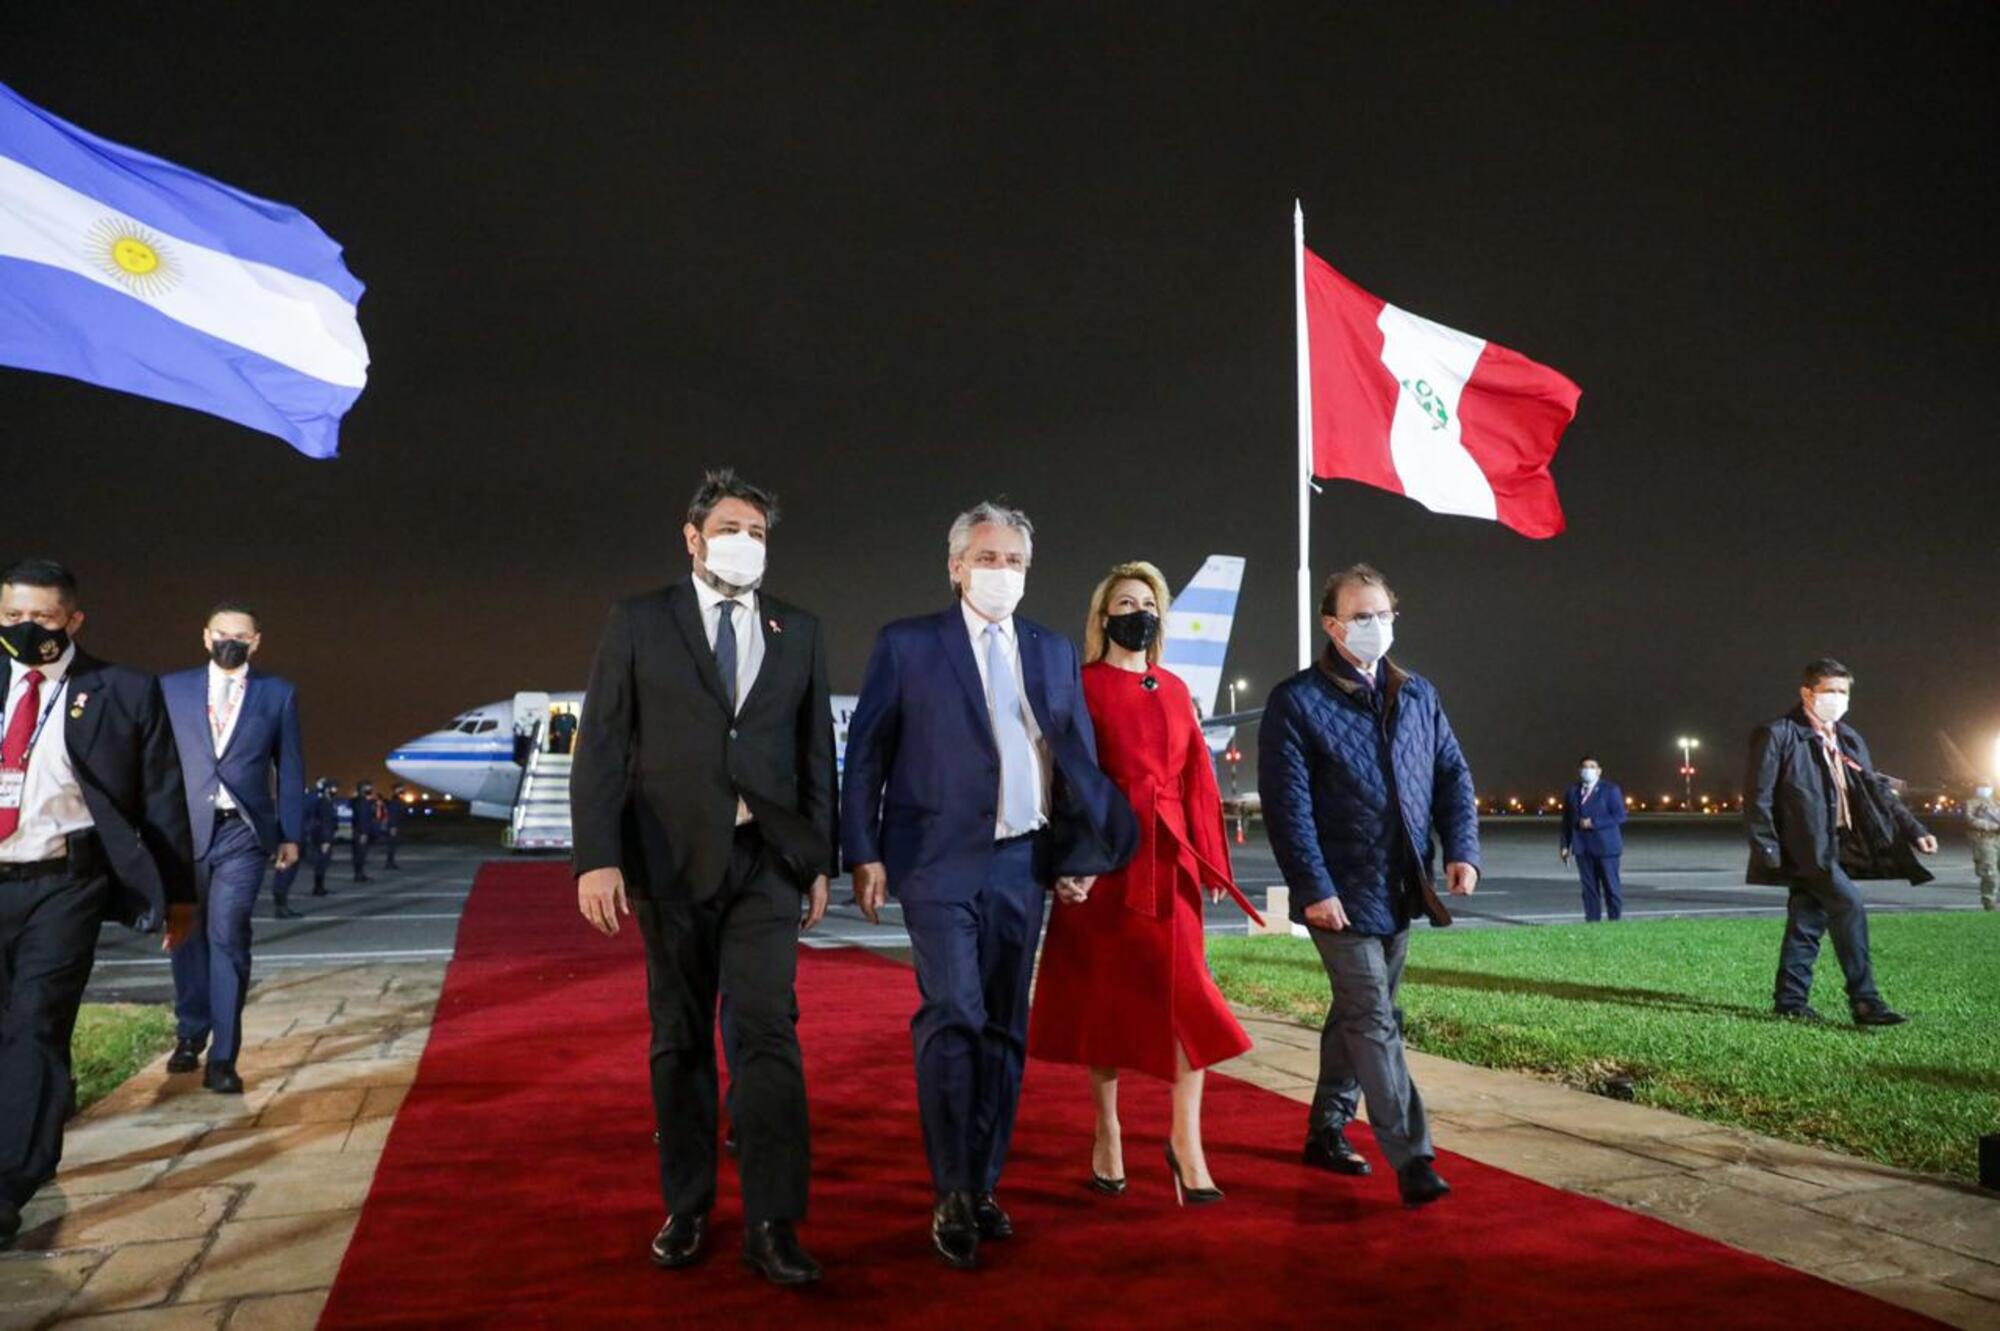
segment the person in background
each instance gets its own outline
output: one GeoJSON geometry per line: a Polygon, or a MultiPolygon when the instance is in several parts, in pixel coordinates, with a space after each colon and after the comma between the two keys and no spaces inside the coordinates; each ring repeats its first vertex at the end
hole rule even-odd
{"type": "Polygon", "coordinates": [[[1233,880],[1212,758],[1191,695],[1181,678],[1159,667],[1169,590],[1155,565],[1134,561],[1116,566],[1094,590],[1086,620],[1082,683],[1102,766],[1138,816],[1140,845],[1130,865],[1080,890],[1060,886],[1040,964],[1029,1044],[1031,1056],[1089,1066],[1096,1113],[1090,1183],[1097,1192],[1117,1196],[1127,1188],[1117,1096],[1120,1069],[1134,1069],[1171,1084],[1171,1131],[1165,1153],[1177,1200],[1184,1205],[1221,1201],[1202,1148],[1201,1117],[1204,1069],[1248,1051],[1252,1045],[1211,976],[1205,959],[1203,888],[1217,901],[1226,891],[1250,916],[1256,914],[1233,880]]]}
{"type": "Polygon", "coordinates": [[[306,839],[304,845],[305,853],[311,858],[314,877],[313,896],[330,895],[325,880],[332,861],[339,823],[336,783],[330,778],[321,778],[307,803],[304,832],[306,839]]]}
{"type": "Polygon", "coordinates": [[[550,753],[560,755],[571,754],[578,725],[577,715],[570,709],[565,707],[555,711],[550,724],[551,734],[550,753]]]}
{"type": "Polygon", "coordinates": [[[1603,780],[1601,762],[1587,754],[1579,762],[1579,780],[1564,793],[1560,854],[1565,861],[1574,858],[1580,881],[1586,922],[1617,921],[1622,917],[1622,887],[1619,869],[1623,850],[1621,826],[1628,818],[1623,793],[1616,783],[1603,780]]]}
{"type": "Polygon", "coordinates": [[[268,865],[284,870],[296,863],[302,838],[304,773],[302,736],[296,692],[291,682],[250,667],[262,641],[258,615],[248,604],[225,601],[211,609],[201,634],[207,663],[162,677],[161,686],[182,766],[197,873],[198,906],[195,932],[173,957],[178,1037],[166,1070],[179,1075],[203,1066],[205,1089],[222,1094],[241,1094],[244,1085],[235,1068],[252,965],[252,912],[268,865]]]}
{"type": "Polygon", "coordinates": [[[308,786],[303,793],[303,806],[302,839],[299,853],[290,864],[276,870],[273,877],[274,918],[282,919],[302,918],[302,913],[290,906],[291,890],[311,854],[311,813],[317,788],[308,786]]]}
{"type": "Polygon", "coordinates": [[[2000,905],[2000,802],[1996,802],[1993,783],[1989,780],[1979,782],[1966,806],[1966,822],[1979,889],[1982,908],[1990,912],[2000,905]]]}
{"type": "Polygon", "coordinates": [[[1851,1014],[1856,1026],[1892,1026],[1907,1020],[1883,999],[1874,979],[1865,906],[1855,879],[1904,878],[1917,885],[1932,879],[1911,850],[1935,855],[1938,842],[1897,797],[1872,764],[1867,744],[1845,720],[1855,682],[1851,670],[1832,658],[1819,658],[1807,664],[1794,708],[1753,733],[1745,782],[1744,820],[1751,848],[1746,880],[1753,884],[1789,887],[1787,918],[1774,989],[1774,1011],[1781,1017],[1817,1023],[1824,1019],[1808,1002],[1821,940],[1830,930],[1844,975],[1851,1014]]]}
{"type": "Polygon", "coordinates": [[[406,786],[401,782],[394,782],[380,810],[380,821],[381,833],[385,848],[383,867],[390,870],[399,870],[396,856],[408,807],[405,801],[406,786]]]}
{"type": "Polygon", "coordinates": [[[373,881],[367,871],[367,861],[370,848],[377,834],[377,803],[372,782],[364,780],[357,784],[356,792],[349,802],[352,849],[353,880],[356,884],[373,881]]]}
{"type": "Polygon", "coordinates": [[[194,862],[181,764],[159,685],[151,675],[91,658],[73,640],[85,622],[74,574],[54,560],[22,560],[0,573],[0,831],[0,1247],[9,1246],[21,1227],[21,1208],[57,1172],[73,1096],[71,1041],[104,920],[115,919],[144,932],[162,930],[169,953],[188,936],[195,914],[194,862]]]}
{"type": "Polygon", "coordinates": [[[1396,1172],[1400,1196],[1407,1207],[1432,1203],[1451,1192],[1436,1170],[1424,1106],[1408,1069],[1397,1002],[1413,916],[1432,913],[1434,839],[1442,841],[1449,892],[1472,894],[1479,875],[1479,828],[1471,773],[1433,684],[1387,660],[1397,616],[1395,596],[1378,570],[1359,563],[1329,578],[1319,606],[1329,642],[1316,664],[1281,684],[1269,697],[1260,735],[1259,782],[1271,845],[1290,892],[1293,920],[1307,925],[1332,986],[1332,1005],[1322,1034],[1320,1078],[1309,1112],[1304,1162],[1339,1174],[1366,1175],[1371,1167],[1343,1136],[1364,1095],[1376,1141],[1396,1172]]]}

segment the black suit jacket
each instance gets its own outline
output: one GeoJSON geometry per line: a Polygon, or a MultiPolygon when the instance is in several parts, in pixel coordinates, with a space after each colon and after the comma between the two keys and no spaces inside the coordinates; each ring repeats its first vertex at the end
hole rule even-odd
{"type": "Polygon", "coordinates": [[[620,866],[632,893],[657,899],[706,898],[718,891],[729,864],[738,794],[802,891],[815,875],[837,873],[835,754],[823,635],[816,617],[760,591],[757,629],[764,637],[764,657],[757,677],[739,712],[731,716],[691,581],[614,604],[588,684],[572,772],[571,793],[575,872],[620,866]]]}
{"type": "Polygon", "coordinates": [[[146,932],[159,928],[169,903],[193,903],[196,899],[192,844],[181,765],[159,682],[149,674],[97,660],[78,649],[65,676],[64,738],[80,789],[100,839],[114,887],[109,916],[146,932]]]}

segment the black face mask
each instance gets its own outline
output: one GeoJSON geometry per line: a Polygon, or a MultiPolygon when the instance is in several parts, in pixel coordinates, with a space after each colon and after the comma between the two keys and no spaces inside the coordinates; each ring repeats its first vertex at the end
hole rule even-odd
{"type": "Polygon", "coordinates": [[[30,667],[49,666],[60,658],[70,645],[69,633],[60,629],[50,629],[32,620],[24,620],[10,625],[0,626],[0,648],[10,658],[30,667]]]}
{"type": "Polygon", "coordinates": [[[246,664],[250,656],[250,644],[244,640],[229,638],[215,638],[210,649],[211,658],[217,666],[225,670],[235,670],[246,664]]]}
{"type": "Polygon", "coordinates": [[[1128,651],[1143,651],[1149,649],[1158,636],[1160,621],[1156,614],[1146,611],[1138,611],[1125,614],[1109,616],[1106,621],[1106,631],[1111,640],[1128,651]]]}

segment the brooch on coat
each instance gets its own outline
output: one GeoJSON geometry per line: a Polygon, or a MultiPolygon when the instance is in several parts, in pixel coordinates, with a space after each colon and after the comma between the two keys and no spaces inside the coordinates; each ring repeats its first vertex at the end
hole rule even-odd
{"type": "Polygon", "coordinates": [[[1154,691],[1158,689],[1159,683],[1156,677],[1151,674],[1146,674],[1142,680],[1142,687],[1147,691],[1154,691]]]}
{"type": "Polygon", "coordinates": [[[79,719],[83,716],[85,707],[89,699],[89,693],[79,693],[74,697],[69,713],[70,719],[79,719]]]}
{"type": "Polygon", "coordinates": [[[781,634],[783,630],[779,622],[774,618],[767,618],[767,625],[771,633],[776,634],[781,634]]]}

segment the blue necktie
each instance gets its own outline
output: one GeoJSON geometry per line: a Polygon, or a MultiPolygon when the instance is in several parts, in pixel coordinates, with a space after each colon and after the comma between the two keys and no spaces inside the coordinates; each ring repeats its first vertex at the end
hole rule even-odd
{"type": "Polygon", "coordinates": [[[736,633],[733,622],[734,611],[738,603],[732,600],[723,600],[718,605],[718,626],[715,645],[716,663],[732,716],[735,712],[738,662],[736,633]]]}
{"type": "Polygon", "coordinates": [[[999,624],[991,624],[985,629],[988,683],[1003,777],[1002,823],[1014,834],[1029,831],[1037,820],[1038,795],[1034,778],[1031,742],[1022,714],[1022,703],[1012,664],[1006,651],[1003,632],[999,624]]]}

